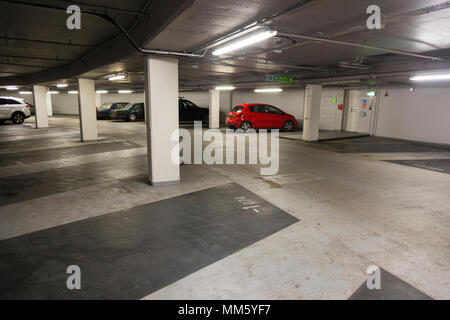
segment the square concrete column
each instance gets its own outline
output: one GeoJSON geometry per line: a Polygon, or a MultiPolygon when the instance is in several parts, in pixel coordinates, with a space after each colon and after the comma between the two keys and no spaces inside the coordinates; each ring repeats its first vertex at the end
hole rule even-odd
{"type": "Polygon", "coordinates": [[[46,88],[43,86],[35,86],[37,85],[33,86],[33,93],[35,108],[35,116],[36,128],[48,128],[48,122],[47,99],[47,95],[46,88]]]}
{"type": "Polygon", "coordinates": [[[179,154],[179,135],[177,130],[179,129],[179,112],[178,97],[179,93],[178,80],[178,60],[173,58],[145,56],[145,99],[147,134],[148,158],[148,183],[154,186],[161,186],[179,183],[180,179],[180,170],[179,159],[172,159],[172,153],[176,155],[179,154]]]}
{"type": "Polygon", "coordinates": [[[305,90],[304,113],[303,136],[303,140],[311,142],[314,141],[318,141],[319,137],[319,127],[320,115],[321,99],[322,85],[308,85],[305,90]]]}
{"type": "Polygon", "coordinates": [[[80,131],[81,135],[81,141],[94,141],[98,139],[98,134],[96,112],[96,102],[95,81],[88,79],[78,79],[79,93],[78,95],[79,103],[80,131]]]}
{"type": "Polygon", "coordinates": [[[52,93],[51,95],[48,91],[46,94],[46,98],[47,112],[48,116],[53,116],[52,103],[52,93]]]}
{"type": "Polygon", "coordinates": [[[232,91],[226,91],[226,90],[220,92],[220,123],[224,123],[229,112],[231,111],[232,107],[231,105],[232,101],[232,91]]]}
{"type": "Polygon", "coordinates": [[[218,129],[220,126],[220,91],[218,90],[213,89],[209,91],[210,104],[209,102],[209,128],[212,129],[218,129]]]}
{"type": "Polygon", "coordinates": [[[102,103],[101,102],[101,95],[100,93],[96,93],[95,100],[95,106],[97,107],[101,107],[102,103]]]}

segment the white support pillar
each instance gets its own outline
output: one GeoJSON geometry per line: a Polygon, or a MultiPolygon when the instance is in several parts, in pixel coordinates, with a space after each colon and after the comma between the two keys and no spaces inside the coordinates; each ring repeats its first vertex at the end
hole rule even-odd
{"type": "Polygon", "coordinates": [[[47,91],[46,95],[46,99],[47,113],[49,117],[53,116],[52,103],[52,94],[47,91]]]}
{"type": "Polygon", "coordinates": [[[179,139],[176,133],[179,126],[179,114],[178,97],[179,93],[178,80],[178,60],[173,58],[149,56],[145,56],[145,100],[147,131],[148,161],[148,182],[155,187],[179,183],[180,179],[180,165],[172,157],[172,152],[177,155],[179,152],[178,148],[179,139]]]}
{"type": "Polygon", "coordinates": [[[80,131],[81,135],[81,141],[94,141],[98,139],[97,121],[96,116],[95,93],[95,81],[88,79],[78,79],[79,93],[78,95],[79,103],[80,131]]]}
{"type": "Polygon", "coordinates": [[[209,91],[210,104],[209,102],[209,128],[212,129],[216,129],[220,128],[220,91],[218,90],[213,89],[209,91]]]}
{"type": "Polygon", "coordinates": [[[101,102],[101,95],[100,93],[96,93],[95,98],[95,106],[97,107],[101,107],[102,103],[101,102]]]}
{"type": "Polygon", "coordinates": [[[36,128],[48,128],[48,123],[47,100],[47,95],[46,88],[43,86],[38,86],[34,85],[33,88],[33,93],[35,108],[35,116],[36,128]]]}
{"type": "Polygon", "coordinates": [[[320,115],[321,97],[322,85],[308,85],[305,90],[304,113],[303,138],[304,142],[305,141],[311,142],[319,140],[319,127],[320,115]]]}

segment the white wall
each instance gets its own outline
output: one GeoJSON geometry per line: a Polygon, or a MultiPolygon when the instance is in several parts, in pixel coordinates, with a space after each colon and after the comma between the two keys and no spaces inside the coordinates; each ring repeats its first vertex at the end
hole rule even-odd
{"type": "Polygon", "coordinates": [[[34,104],[34,99],[33,94],[29,95],[22,95],[14,93],[7,93],[3,94],[0,95],[4,96],[8,96],[20,98],[24,100],[26,102],[32,104],[34,104]]]}
{"type": "Polygon", "coordinates": [[[385,88],[381,90],[378,120],[376,135],[380,136],[427,142],[450,144],[450,88],[418,88],[414,92],[410,92],[408,88],[385,88]],[[389,96],[385,96],[387,90],[389,96]]]}
{"type": "Polygon", "coordinates": [[[145,99],[145,97],[144,93],[137,93],[123,94],[113,93],[109,93],[107,94],[102,94],[100,95],[101,99],[101,104],[108,103],[120,102],[137,103],[144,103],[145,99]]]}
{"type": "Polygon", "coordinates": [[[232,92],[232,107],[238,104],[251,103],[257,103],[268,104],[273,105],[292,115],[297,119],[303,119],[304,97],[304,89],[284,89],[284,91],[279,93],[256,93],[252,90],[236,90],[232,92]]]}
{"type": "Polygon", "coordinates": [[[179,93],[179,96],[191,101],[198,106],[202,108],[209,108],[209,91],[185,91],[179,93]]]}
{"type": "MultiPolygon", "coordinates": [[[[380,136],[427,142],[450,144],[450,88],[417,88],[414,92],[410,92],[408,88],[381,88],[380,101],[376,135],[380,136]],[[386,90],[390,95],[385,97],[386,90]]],[[[285,89],[282,93],[258,94],[250,90],[236,90],[231,93],[231,103],[221,101],[221,120],[227,112],[227,105],[232,106],[243,103],[265,103],[274,105],[293,115],[298,119],[303,119],[303,111],[304,89],[285,89]]],[[[341,125],[342,111],[338,111],[338,105],[343,103],[343,90],[335,88],[324,88],[322,92],[322,98],[320,124],[320,129],[339,130],[341,125]],[[332,103],[332,98],[337,98],[337,104],[332,103]]],[[[78,114],[78,96],[64,93],[52,95],[53,110],[54,114],[78,114]]],[[[144,101],[144,93],[138,94],[101,94],[102,103],[110,102],[127,101],[131,103],[144,101]]],[[[193,92],[179,92],[179,95],[193,102],[201,107],[209,108],[209,91],[199,91],[193,92]]],[[[7,92],[7,95],[19,97],[32,104],[34,103],[32,95],[21,95],[7,92]]]]}
{"type": "Polygon", "coordinates": [[[76,94],[58,93],[60,94],[52,94],[51,96],[52,98],[53,114],[59,114],[76,115],[79,113],[78,102],[78,95],[76,94]]]}
{"type": "Polygon", "coordinates": [[[320,123],[319,128],[325,130],[341,130],[342,122],[343,111],[338,109],[339,104],[344,104],[344,90],[337,88],[323,88],[322,91],[321,105],[320,116],[320,123]],[[336,103],[332,102],[334,97],[336,99],[336,103]]]}

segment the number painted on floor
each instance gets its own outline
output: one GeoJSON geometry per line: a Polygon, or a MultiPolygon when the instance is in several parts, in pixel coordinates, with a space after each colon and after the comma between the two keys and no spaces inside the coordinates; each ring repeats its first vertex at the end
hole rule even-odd
{"type": "Polygon", "coordinates": [[[236,197],[235,200],[236,200],[242,205],[243,205],[242,209],[245,210],[251,210],[255,212],[256,213],[261,213],[261,209],[262,207],[256,202],[252,200],[245,197],[236,197]]]}

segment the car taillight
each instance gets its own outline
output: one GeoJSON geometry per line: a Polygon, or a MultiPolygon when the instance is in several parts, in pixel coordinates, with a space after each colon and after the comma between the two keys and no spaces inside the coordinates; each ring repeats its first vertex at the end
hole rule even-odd
{"type": "Polygon", "coordinates": [[[28,105],[25,106],[27,107],[25,108],[30,109],[30,106],[28,105]]]}

